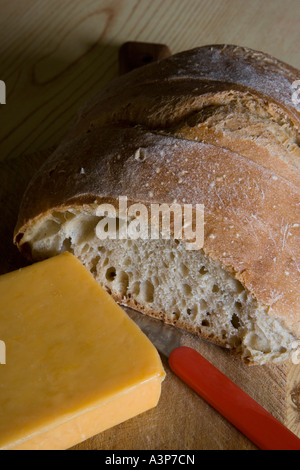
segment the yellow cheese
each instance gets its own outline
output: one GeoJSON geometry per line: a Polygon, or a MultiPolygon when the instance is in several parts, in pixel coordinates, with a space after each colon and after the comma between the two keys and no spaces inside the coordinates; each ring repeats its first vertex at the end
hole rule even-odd
{"type": "Polygon", "coordinates": [[[0,277],[0,338],[6,347],[6,364],[0,364],[0,449],[56,450],[66,449],[104,430],[155,406],[159,399],[162,381],[165,374],[157,351],[147,338],[114,301],[96,282],[91,275],[73,255],[65,254],[0,277]]]}

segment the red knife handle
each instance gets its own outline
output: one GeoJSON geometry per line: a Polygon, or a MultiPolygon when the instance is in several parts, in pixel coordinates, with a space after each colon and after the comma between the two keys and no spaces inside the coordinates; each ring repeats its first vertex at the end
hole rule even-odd
{"type": "Polygon", "coordinates": [[[169,358],[169,364],[172,371],[239,430],[261,450],[300,450],[300,439],[289,430],[222,373],[209,362],[193,349],[186,347],[180,347],[173,350],[169,358]]]}

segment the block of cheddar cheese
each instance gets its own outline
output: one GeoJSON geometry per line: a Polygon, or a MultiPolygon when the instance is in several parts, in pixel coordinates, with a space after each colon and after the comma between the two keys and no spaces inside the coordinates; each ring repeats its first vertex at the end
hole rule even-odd
{"type": "Polygon", "coordinates": [[[104,290],[97,283],[92,276],[73,255],[63,254],[54,258],[0,277],[0,338],[6,348],[6,363],[0,365],[0,449],[25,450],[55,450],[66,449],[96,434],[155,406],[159,399],[164,372],[159,355],[148,339],[104,290]]]}

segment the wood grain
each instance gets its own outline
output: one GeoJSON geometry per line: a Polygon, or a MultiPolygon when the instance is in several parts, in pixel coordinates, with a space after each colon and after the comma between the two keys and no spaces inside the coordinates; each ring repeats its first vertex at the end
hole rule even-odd
{"type": "MultiPolygon", "coordinates": [[[[146,41],[166,44],[175,52],[210,43],[234,43],[265,51],[299,68],[300,18],[299,0],[159,0],[47,0],[0,0],[0,79],[5,81],[7,86],[7,105],[0,105],[0,203],[1,213],[0,236],[0,274],[18,268],[25,263],[12,243],[12,235],[22,194],[31,176],[49,155],[49,148],[56,145],[64,135],[77,109],[94,91],[118,74],[118,46],[127,41],[146,41]]],[[[74,449],[179,449],[254,449],[253,445],[171,373],[165,361],[167,378],[163,385],[161,399],[158,407],[99,435],[80,445],[74,449]]],[[[219,348],[185,334],[184,343],[198,350],[268,410],[300,436],[300,367],[287,364],[277,367],[246,367],[219,348]]]]}
{"type": "Polygon", "coordinates": [[[0,160],[47,148],[57,143],[65,133],[79,105],[84,101],[98,88],[118,73],[118,47],[124,42],[134,40],[167,44],[174,53],[197,46],[212,43],[234,43],[265,51],[299,68],[299,29],[300,15],[299,0],[209,0],[77,0],[0,0],[0,78],[7,83],[7,105],[0,106],[0,160]]]}

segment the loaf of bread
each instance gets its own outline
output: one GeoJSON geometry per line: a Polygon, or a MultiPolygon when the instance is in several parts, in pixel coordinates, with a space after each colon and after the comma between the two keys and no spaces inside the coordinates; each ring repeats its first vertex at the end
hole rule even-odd
{"type": "MultiPolygon", "coordinates": [[[[300,179],[300,112],[293,100],[293,83],[300,78],[299,71],[265,54],[240,47],[216,45],[188,51],[138,69],[114,80],[89,101],[79,113],[70,131],[62,143],[34,177],[24,197],[15,234],[15,242],[26,257],[33,261],[50,257],[67,250],[75,254],[119,303],[160,319],[228,348],[248,363],[261,364],[289,359],[296,342],[300,337],[299,229],[300,179]],[[131,240],[110,239],[100,240],[95,233],[100,219],[97,209],[100,204],[109,204],[118,208],[119,196],[127,196],[129,203],[142,203],[149,207],[153,203],[205,204],[205,242],[202,250],[187,250],[185,239],[131,240]]],[[[112,210],[111,217],[123,218],[112,210]]]]}

